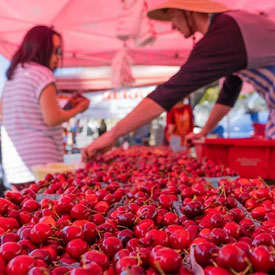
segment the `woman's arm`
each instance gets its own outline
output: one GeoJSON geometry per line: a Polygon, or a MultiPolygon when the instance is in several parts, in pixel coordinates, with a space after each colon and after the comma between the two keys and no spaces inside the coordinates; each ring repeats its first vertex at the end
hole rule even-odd
{"type": "Polygon", "coordinates": [[[57,126],[69,120],[69,119],[73,117],[77,114],[85,111],[89,106],[89,100],[87,99],[81,99],[76,102],[76,106],[73,108],[69,110],[64,110],[59,107],[58,103],[57,92],[55,87],[54,84],[49,84],[51,85],[46,86],[42,92],[39,101],[42,112],[43,117],[46,124],[51,127],[57,126]]]}
{"type": "Polygon", "coordinates": [[[225,105],[217,103],[216,103],[211,111],[210,115],[205,125],[202,129],[198,134],[192,133],[188,134],[185,138],[185,143],[187,146],[191,146],[192,145],[194,140],[208,135],[215,127],[218,123],[232,108],[233,107],[225,105]]]}
{"type": "Polygon", "coordinates": [[[202,129],[200,133],[203,136],[205,136],[209,134],[215,127],[218,123],[232,108],[233,107],[225,105],[217,103],[216,103],[211,111],[210,115],[205,125],[202,129]]]}

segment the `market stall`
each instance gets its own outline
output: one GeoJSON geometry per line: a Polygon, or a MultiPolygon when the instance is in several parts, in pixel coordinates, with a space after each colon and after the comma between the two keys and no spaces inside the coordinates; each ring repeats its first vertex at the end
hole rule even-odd
{"type": "MultiPolygon", "coordinates": [[[[196,145],[197,155],[193,156],[190,150],[176,152],[167,147],[122,146],[103,154],[96,154],[85,163],[80,161],[73,164],[55,163],[31,166],[35,181],[22,186],[20,192],[8,191],[0,201],[0,274],[15,275],[69,275],[156,275],[175,274],[216,275],[275,274],[275,185],[268,185],[264,179],[275,179],[275,142],[262,139],[239,140],[223,139],[201,139],[196,145]]],[[[132,65],[180,65],[185,61],[193,46],[193,40],[185,40],[166,23],[152,22],[144,17],[145,11],[161,1],[138,1],[142,19],[138,30],[118,29],[126,25],[117,24],[123,19],[123,6],[127,1],[52,0],[46,1],[28,0],[23,2],[19,0],[8,1],[0,0],[0,52],[8,58],[12,56],[27,29],[37,24],[52,25],[64,35],[64,55],[63,66],[68,67],[93,67],[85,81],[85,73],[78,78],[60,77],[58,84],[65,89],[82,90],[81,83],[86,87],[93,83],[93,93],[87,93],[87,97],[91,97],[91,108],[85,107],[79,111],[79,118],[121,118],[152,90],[153,86],[128,89],[109,89],[120,86],[154,85],[170,77],[161,70],[146,76],[146,67],[139,67],[139,78],[130,71],[132,65]],[[122,81],[116,81],[122,77],[114,69],[114,82],[99,73],[99,66],[110,73],[112,65],[126,72],[122,81]],[[109,90],[94,92],[97,88],[109,90]],[[146,28],[145,36],[140,32],[146,28]]],[[[243,8],[274,20],[275,11],[274,1],[234,1],[230,4],[236,8],[243,8]]],[[[59,56],[60,45],[51,54],[59,56]]],[[[56,125],[52,123],[46,130],[50,133],[56,125]]],[[[50,155],[51,151],[45,147],[44,154],[50,155]]],[[[53,82],[53,77],[48,79],[47,85],[53,82]]]]}

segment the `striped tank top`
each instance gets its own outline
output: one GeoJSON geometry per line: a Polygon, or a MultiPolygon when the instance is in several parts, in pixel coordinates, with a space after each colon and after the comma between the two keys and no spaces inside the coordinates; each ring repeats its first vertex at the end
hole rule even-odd
{"type": "Polygon", "coordinates": [[[268,66],[263,68],[253,69],[244,70],[237,73],[243,80],[253,85],[255,89],[263,99],[265,99],[267,106],[269,110],[269,115],[265,130],[265,134],[266,138],[273,139],[275,140],[275,66],[268,66]]]}
{"type": "Polygon", "coordinates": [[[18,65],[13,75],[12,80],[7,80],[3,89],[2,98],[2,126],[1,130],[2,142],[2,150],[3,166],[7,179],[9,183],[22,183],[36,180],[32,174],[31,167],[38,164],[45,164],[51,162],[63,162],[62,126],[52,127],[47,126],[43,118],[41,109],[39,104],[39,100],[41,93],[46,86],[55,82],[53,72],[46,67],[33,62],[18,65]]]}

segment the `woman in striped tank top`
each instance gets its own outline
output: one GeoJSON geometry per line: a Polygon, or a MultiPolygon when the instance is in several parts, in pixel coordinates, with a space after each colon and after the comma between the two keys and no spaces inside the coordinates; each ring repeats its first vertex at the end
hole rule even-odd
{"type": "Polygon", "coordinates": [[[27,32],[20,47],[14,55],[7,71],[7,80],[3,89],[2,98],[2,130],[1,128],[2,143],[3,167],[8,181],[15,189],[19,190],[33,183],[35,179],[30,168],[34,165],[52,162],[63,162],[63,157],[62,132],[61,124],[77,114],[86,110],[89,105],[89,99],[75,99],[72,110],[63,110],[58,106],[57,93],[53,71],[57,67],[62,55],[61,46],[62,39],[61,35],[52,29],[46,26],[36,26],[27,32]]]}

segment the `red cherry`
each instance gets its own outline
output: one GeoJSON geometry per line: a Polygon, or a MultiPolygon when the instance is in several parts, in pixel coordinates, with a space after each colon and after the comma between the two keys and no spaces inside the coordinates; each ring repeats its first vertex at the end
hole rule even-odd
{"type": "Polygon", "coordinates": [[[84,235],[82,229],[80,227],[74,226],[67,226],[63,228],[61,232],[64,239],[67,242],[71,241],[72,239],[76,239],[78,238],[83,239],[84,235]]]}
{"type": "Polygon", "coordinates": [[[130,270],[128,269],[132,266],[134,266],[138,264],[137,258],[132,257],[128,256],[126,256],[120,259],[116,262],[115,271],[116,269],[116,274],[120,274],[125,270],[130,270]]]}
{"type": "Polygon", "coordinates": [[[236,271],[239,272],[244,271],[247,266],[247,263],[245,259],[245,254],[241,249],[236,246],[232,244],[229,244],[225,245],[219,250],[218,255],[216,259],[218,265],[229,269],[232,268],[236,271]]]}
{"type": "Polygon", "coordinates": [[[228,270],[221,267],[212,267],[214,266],[210,267],[210,269],[206,271],[205,269],[205,275],[231,275],[232,273],[228,271],[228,270]]]}
{"type": "Polygon", "coordinates": [[[205,228],[203,229],[199,232],[198,236],[205,239],[210,239],[211,230],[209,228],[205,228]]]}
{"type": "Polygon", "coordinates": [[[164,273],[178,273],[179,270],[181,266],[182,260],[180,256],[177,252],[170,248],[159,246],[155,246],[152,250],[150,256],[150,265],[156,269],[157,270],[159,270],[159,266],[164,273]]]}
{"type": "Polygon", "coordinates": [[[3,261],[2,257],[0,257],[0,274],[5,274],[6,270],[6,268],[4,260],[3,261]]]}
{"type": "Polygon", "coordinates": [[[3,216],[7,211],[9,207],[9,206],[11,203],[7,200],[3,198],[0,198],[0,215],[3,216]]]}
{"type": "Polygon", "coordinates": [[[262,233],[254,237],[253,241],[252,242],[252,246],[257,246],[264,245],[268,247],[271,246],[275,246],[275,241],[271,234],[266,233],[262,233]]]}
{"type": "Polygon", "coordinates": [[[192,201],[185,206],[183,210],[186,217],[190,219],[194,218],[203,214],[204,212],[203,206],[200,202],[196,201],[192,201]]]}
{"type": "Polygon", "coordinates": [[[83,227],[84,239],[89,242],[94,242],[96,238],[98,235],[97,231],[97,227],[95,223],[91,222],[86,222],[88,223],[85,223],[83,227]]]}
{"type": "Polygon", "coordinates": [[[223,229],[219,228],[214,228],[211,232],[209,236],[210,241],[216,244],[217,245],[228,243],[229,239],[227,234],[223,229]]]}
{"type": "Polygon", "coordinates": [[[224,219],[222,215],[220,214],[216,214],[212,215],[210,219],[210,223],[213,229],[214,227],[217,228],[221,228],[223,227],[225,222],[224,223],[224,219]]]}
{"type": "Polygon", "coordinates": [[[85,253],[88,249],[89,247],[87,243],[81,239],[74,239],[69,242],[68,243],[66,247],[66,252],[68,252],[72,258],[79,259],[81,255],[85,253]]]}
{"type": "Polygon", "coordinates": [[[21,254],[22,250],[22,248],[20,244],[13,242],[7,242],[3,244],[2,244],[0,248],[0,254],[6,263],[7,263],[13,258],[21,254]]]}
{"type": "Polygon", "coordinates": [[[20,219],[20,214],[19,210],[11,209],[9,209],[7,215],[6,213],[6,217],[11,218],[13,218],[17,220],[18,222],[20,219]]]}
{"type": "Polygon", "coordinates": [[[189,245],[191,241],[191,237],[189,233],[189,232],[184,229],[179,229],[172,233],[169,237],[169,243],[171,246],[172,247],[176,249],[180,249],[187,248],[189,245]]]}
{"type": "Polygon", "coordinates": [[[103,253],[96,250],[90,250],[84,254],[82,258],[83,264],[88,264],[92,262],[94,262],[101,266],[103,270],[107,270],[109,266],[109,259],[106,254],[103,253]]]}
{"type": "Polygon", "coordinates": [[[129,229],[126,229],[116,232],[116,237],[121,241],[123,245],[126,245],[128,241],[134,238],[135,237],[133,231],[132,231],[129,229]]]}
{"type": "Polygon", "coordinates": [[[239,241],[234,244],[234,245],[241,249],[246,255],[249,255],[250,253],[250,246],[247,242],[243,241],[239,241]]]}
{"type": "Polygon", "coordinates": [[[179,229],[185,229],[180,225],[170,225],[166,227],[165,231],[166,231],[168,235],[172,234],[174,232],[179,229]]]}
{"type": "Polygon", "coordinates": [[[57,248],[58,248],[57,246],[53,244],[54,245],[50,245],[42,247],[41,248],[41,249],[46,250],[50,255],[50,259],[51,261],[55,261],[58,255],[57,252],[58,254],[57,248]]]}
{"type": "Polygon", "coordinates": [[[9,191],[5,193],[5,195],[6,199],[7,199],[12,202],[18,205],[24,200],[24,196],[21,193],[17,192],[13,192],[9,191]]]}
{"type": "Polygon", "coordinates": [[[252,199],[248,199],[245,203],[245,205],[246,209],[250,211],[256,207],[260,205],[259,204],[255,199],[251,198],[252,199]]]}
{"type": "Polygon", "coordinates": [[[266,200],[270,199],[270,192],[268,188],[261,188],[257,190],[256,193],[256,197],[259,199],[268,199],[266,200]]]}
{"type": "Polygon", "coordinates": [[[70,275],[92,275],[90,274],[97,275],[101,275],[103,274],[103,270],[102,270],[101,266],[95,263],[91,263],[87,265],[86,265],[84,269],[84,267],[80,267],[72,269],[70,273],[70,275]]]}
{"type": "Polygon", "coordinates": [[[98,213],[91,216],[91,222],[95,223],[97,225],[103,224],[105,221],[105,217],[101,214],[98,213]]]}
{"type": "Polygon", "coordinates": [[[122,249],[123,247],[122,243],[118,238],[114,237],[110,237],[106,239],[102,242],[102,248],[106,255],[108,255],[109,258],[112,259],[116,252],[122,249]]]}
{"type": "Polygon", "coordinates": [[[34,249],[36,250],[32,250],[29,254],[29,256],[31,256],[35,258],[36,259],[40,259],[49,264],[51,263],[51,256],[49,252],[47,250],[43,249],[34,249]]]}
{"type": "Polygon", "coordinates": [[[160,205],[164,208],[168,209],[172,207],[173,201],[171,197],[172,196],[166,195],[160,195],[159,199],[160,205]]]}
{"type": "MultiPolygon", "coordinates": [[[[144,248],[140,248],[137,255],[136,256],[138,255],[141,261],[143,266],[149,266],[150,264],[150,254],[152,249],[151,247],[148,247],[144,248]]],[[[132,256],[132,253],[135,253],[133,252],[132,251],[130,255],[132,256]]]]}
{"type": "Polygon", "coordinates": [[[255,208],[251,211],[252,218],[253,217],[255,219],[262,220],[264,219],[265,215],[267,212],[265,208],[263,207],[257,207],[255,208]]]}
{"type": "Polygon", "coordinates": [[[238,208],[234,208],[232,209],[228,212],[232,215],[235,222],[239,222],[240,221],[244,218],[244,214],[242,210],[238,208]]]}
{"type": "Polygon", "coordinates": [[[130,203],[129,206],[128,205],[130,211],[134,214],[136,214],[137,211],[139,207],[136,203],[130,203]]]}
{"type": "Polygon", "coordinates": [[[23,240],[18,241],[18,244],[21,245],[22,249],[28,253],[33,250],[37,248],[30,240],[25,239],[23,240]]]}
{"type": "Polygon", "coordinates": [[[19,228],[19,225],[16,219],[12,218],[10,218],[0,217],[0,227],[2,227],[5,231],[9,230],[13,230],[19,228]]]}
{"type": "Polygon", "coordinates": [[[232,209],[236,207],[237,207],[237,203],[236,199],[235,199],[230,196],[228,197],[227,198],[226,205],[227,207],[232,209]]]}
{"type": "Polygon", "coordinates": [[[103,214],[106,214],[109,208],[109,204],[105,201],[99,201],[95,206],[94,208],[96,212],[103,214]]]}
{"type": "Polygon", "coordinates": [[[138,238],[145,237],[146,233],[152,229],[156,228],[155,227],[154,222],[150,219],[146,219],[142,221],[139,224],[134,227],[134,232],[135,234],[138,238]]]}
{"type": "Polygon", "coordinates": [[[50,274],[50,271],[45,267],[33,267],[29,270],[28,275],[41,275],[50,274]]]}
{"type": "Polygon", "coordinates": [[[166,226],[174,224],[178,224],[179,220],[177,215],[171,212],[167,212],[169,213],[164,214],[162,221],[162,223],[165,227],[166,226]]]}
{"type": "Polygon", "coordinates": [[[75,204],[71,209],[70,213],[71,217],[75,220],[84,220],[89,217],[90,211],[87,207],[81,204],[75,204]]]}
{"type": "Polygon", "coordinates": [[[256,271],[269,273],[273,268],[274,270],[274,260],[271,255],[267,248],[263,246],[259,246],[261,247],[255,247],[250,256],[250,260],[252,264],[254,270],[256,271]]]}
{"type": "Polygon", "coordinates": [[[135,221],[135,216],[131,213],[118,213],[117,217],[118,221],[118,224],[124,226],[131,228],[134,225],[135,221]]]}
{"type": "Polygon", "coordinates": [[[23,204],[22,207],[22,211],[31,212],[33,212],[39,209],[40,205],[38,202],[32,199],[28,199],[30,200],[26,200],[23,204]]]}
{"type": "Polygon", "coordinates": [[[126,245],[126,248],[131,251],[135,251],[141,247],[140,239],[134,238],[129,241],[128,242],[126,245]]]}
{"type": "Polygon", "coordinates": [[[19,240],[19,236],[17,234],[10,232],[9,233],[3,234],[1,237],[1,244],[8,242],[17,242],[19,240]]]}
{"type": "Polygon", "coordinates": [[[9,262],[6,270],[7,274],[12,275],[24,274],[28,274],[29,270],[35,265],[35,260],[33,257],[25,255],[21,255],[17,256],[11,260],[9,262]]]}
{"type": "Polygon", "coordinates": [[[198,225],[190,225],[186,227],[186,230],[189,232],[191,239],[192,242],[196,237],[197,239],[198,234],[200,229],[198,225]]]}
{"type": "Polygon", "coordinates": [[[124,257],[128,256],[130,255],[130,251],[127,249],[123,249],[119,250],[115,255],[114,254],[113,261],[116,262],[124,257]]]}
{"type": "Polygon", "coordinates": [[[52,234],[51,230],[51,226],[47,224],[43,223],[38,223],[31,229],[30,233],[30,237],[31,241],[37,244],[40,244],[46,242],[51,235],[52,234]]]}
{"type": "Polygon", "coordinates": [[[153,246],[160,245],[166,246],[168,241],[167,234],[165,231],[161,231],[156,229],[153,229],[146,233],[145,237],[152,240],[152,243],[149,243],[153,246]]]}
{"type": "Polygon", "coordinates": [[[211,258],[213,253],[217,253],[218,249],[217,246],[212,243],[208,242],[203,242],[194,247],[194,256],[198,264],[199,264],[203,267],[211,264],[211,258]]]}
{"type": "Polygon", "coordinates": [[[145,206],[141,206],[138,210],[136,214],[139,218],[144,219],[152,219],[152,220],[156,217],[157,213],[156,208],[152,205],[143,205],[145,206]]]}
{"type": "Polygon", "coordinates": [[[71,270],[72,269],[67,268],[69,267],[62,266],[58,266],[60,267],[57,267],[53,269],[52,269],[50,274],[53,275],[62,275],[69,274],[71,270]]]}
{"type": "Polygon", "coordinates": [[[60,215],[65,214],[69,214],[74,204],[73,203],[73,199],[71,198],[67,195],[68,196],[61,197],[58,201],[56,208],[56,212],[60,215]]]}
{"type": "Polygon", "coordinates": [[[255,225],[252,223],[244,222],[246,223],[243,223],[240,225],[241,233],[246,236],[251,237],[255,230],[255,225]]]}
{"type": "Polygon", "coordinates": [[[228,235],[229,236],[233,237],[237,239],[239,238],[241,234],[241,230],[239,225],[237,223],[233,222],[229,222],[225,224],[223,228],[224,230],[228,235]]]}

